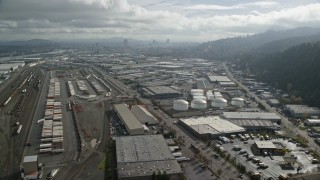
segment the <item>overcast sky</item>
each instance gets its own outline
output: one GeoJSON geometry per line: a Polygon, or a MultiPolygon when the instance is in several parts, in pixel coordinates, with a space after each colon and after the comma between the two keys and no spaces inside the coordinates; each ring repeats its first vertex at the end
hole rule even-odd
{"type": "Polygon", "coordinates": [[[320,0],[281,0],[277,1],[231,0],[0,0],[0,41],[37,38],[52,39],[73,39],[96,38],[121,37],[134,38],[143,40],[158,39],[163,41],[168,38],[172,41],[206,41],[235,36],[251,34],[261,32],[272,29],[278,30],[299,27],[320,27],[320,0]]]}

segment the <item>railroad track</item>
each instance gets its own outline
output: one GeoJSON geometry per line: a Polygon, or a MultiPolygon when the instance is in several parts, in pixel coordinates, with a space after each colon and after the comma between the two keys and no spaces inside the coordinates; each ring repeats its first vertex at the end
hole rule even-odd
{"type": "MultiPolygon", "coordinates": [[[[38,82],[34,81],[28,85],[24,85],[25,88],[26,86],[27,91],[24,95],[23,100],[20,105],[21,105],[20,111],[21,115],[23,114],[24,116],[12,116],[12,120],[20,122],[20,123],[23,127],[22,133],[28,133],[30,129],[32,123],[32,119],[35,111],[36,106],[32,106],[38,101],[40,92],[33,90],[34,86],[34,85],[38,82]]],[[[9,147],[11,150],[8,157],[6,163],[8,168],[9,166],[8,173],[8,179],[19,179],[20,164],[21,164],[23,152],[26,143],[27,137],[28,136],[22,135],[21,134],[10,138],[9,142],[9,147]]],[[[43,79],[43,75],[38,70],[35,76],[39,76],[39,79],[43,79]]],[[[11,130],[11,134],[15,134],[16,128],[12,128],[11,130]]]]}
{"type": "Polygon", "coordinates": [[[1,92],[0,102],[2,106],[4,104],[6,100],[8,100],[9,97],[13,97],[15,94],[19,89],[19,86],[21,89],[21,86],[26,78],[28,77],[32,70],[33,69],[28,69],[21,73],[22,75],[17,77],[13,80],[7,85],[6,86],[1,92]]]}

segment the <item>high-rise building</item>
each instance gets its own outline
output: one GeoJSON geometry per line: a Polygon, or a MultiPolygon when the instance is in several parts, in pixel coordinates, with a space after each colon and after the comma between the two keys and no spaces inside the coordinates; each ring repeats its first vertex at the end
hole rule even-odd
{"type": "Polygon", "coordinates": [[[124,39],[124,48],[127,48],[128,46],[128,39],[124,39]]]}

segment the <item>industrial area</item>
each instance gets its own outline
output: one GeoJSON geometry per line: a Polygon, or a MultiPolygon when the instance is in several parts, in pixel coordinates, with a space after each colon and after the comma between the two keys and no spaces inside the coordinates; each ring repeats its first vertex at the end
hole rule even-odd
{"type": "Polygon", "coordinates": [[[70,49],[9,59],[1,59],[0,70],[0,179],[112,179],[131,180],[172,179],[170,180],[195,179],[279,179],[320,178],[320,108],[298,104],[283,104],[281,100],[287,97],[286,93],[272,87],[267,84],[255,81],[254,76],[247,76],[230,63],[194,58],[183,58],[160,56],[149,56],[143,51],[128,52],[122,49],[100,49],[99,52],[82,48],[70,49]]]}

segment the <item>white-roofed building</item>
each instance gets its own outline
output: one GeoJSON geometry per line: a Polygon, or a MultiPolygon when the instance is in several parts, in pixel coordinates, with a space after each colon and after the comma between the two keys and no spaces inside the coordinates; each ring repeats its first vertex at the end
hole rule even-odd
{"type": "Polygon", "coordinates": [[[209,116],[205,117],[201,117],[193,118],[181,119],[180,122],[183,125],[197,136],[200,137],[214,137],[227,134],[244,132],[245,128],[239,126],[226,120],[221,118],[218,116],[209,116]]]}

